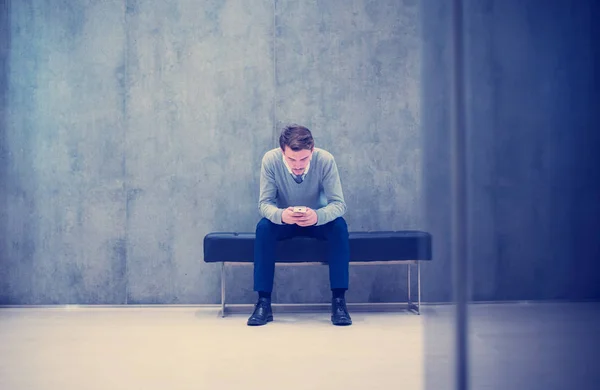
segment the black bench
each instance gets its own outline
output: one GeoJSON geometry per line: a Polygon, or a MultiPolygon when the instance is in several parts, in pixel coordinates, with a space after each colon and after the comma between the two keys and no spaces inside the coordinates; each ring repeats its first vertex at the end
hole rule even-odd
{"type": "MultiPolygon", "coordinates": [[[[409,310],[420,315],[420,262],[432,260],[432,239],[430,233],[419,231],[379,231],[375,232],[349,232],[350,260],[350,265],[402,264],[406,264],[408,268],[407,280],[408,286],[408,298],[407,302],[409,310]],[[418,300],[416,305],[411,300],[410,281],[411,273],[411,265],[417,265],[418,300]]],[[[224,318],[226,305],[225,298],[225,268],[227,264],[238,265],[253,265],[255,233],[215,232],[205,235],[204,240],[204,262],[209,263],[221,262],[221,313],[224,318]]],[[[311,238],[303,237],[295,237],[291,239],[279,241],[276,250],[276,265],[295,265],[318,264],[327,265],[327,256],[326,242],[311,238]]]]}

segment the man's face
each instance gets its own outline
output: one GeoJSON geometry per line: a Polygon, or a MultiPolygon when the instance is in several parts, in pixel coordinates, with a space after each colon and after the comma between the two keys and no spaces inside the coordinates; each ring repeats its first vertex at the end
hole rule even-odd
{"type": "Polygon", "coordinates": [[[294,151],[286,145],[283,153],[285,157],[287,163],[292,170],[295,175],[299,175],[303,174],[310,160],[311,160],[313,151],[311,150],[303,149],[298,151],[294,151]]]}

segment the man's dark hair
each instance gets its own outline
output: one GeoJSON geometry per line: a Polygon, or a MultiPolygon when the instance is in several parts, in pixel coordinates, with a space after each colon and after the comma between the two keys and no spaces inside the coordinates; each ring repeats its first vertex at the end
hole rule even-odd
{"type": "Polygon", "coordinates": [[[311,133],[309,129],[305,127],[298,125],[289,125],[284,128],[281,133],[279,140],[280,146],[282,150],[285,150],[285,144],[291,149],[296,152],[305,149],[312,150],[314,146],[314,141],[311,133]]]}

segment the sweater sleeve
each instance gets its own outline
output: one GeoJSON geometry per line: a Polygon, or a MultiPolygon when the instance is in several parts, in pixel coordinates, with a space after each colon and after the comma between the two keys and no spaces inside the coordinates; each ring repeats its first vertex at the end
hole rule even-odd
{"type": "Polygon", "coordinates": [[[323,225],[332,221],[339,217],[343,216],[347,212],[347,207],[344,199],[340,177],[335,160],[332,155],[324,165],[322,186],[327,200],[327,205],[315,211],[318,218],[316,225],[317,226],[323,225]]]}
{"type": "Polygon", "coordinates": [[[261,165],[260,181],[259,210],[260,215],[268,219],[273,223],[283,225],[282,218],[283,209],[279,209],[276,204],[277,189],[272,163],[265,154],[263,157],[261,165]]]}

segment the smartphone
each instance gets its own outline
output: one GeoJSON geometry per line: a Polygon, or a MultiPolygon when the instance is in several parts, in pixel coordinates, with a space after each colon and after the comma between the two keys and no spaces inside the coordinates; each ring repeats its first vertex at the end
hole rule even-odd
{"type": "Polygon", "coordinates": [[[298,206],[293,208],[293,212],[302,213],[306,213],[307,209],[306,207],[300,207],[298,206]]]}

